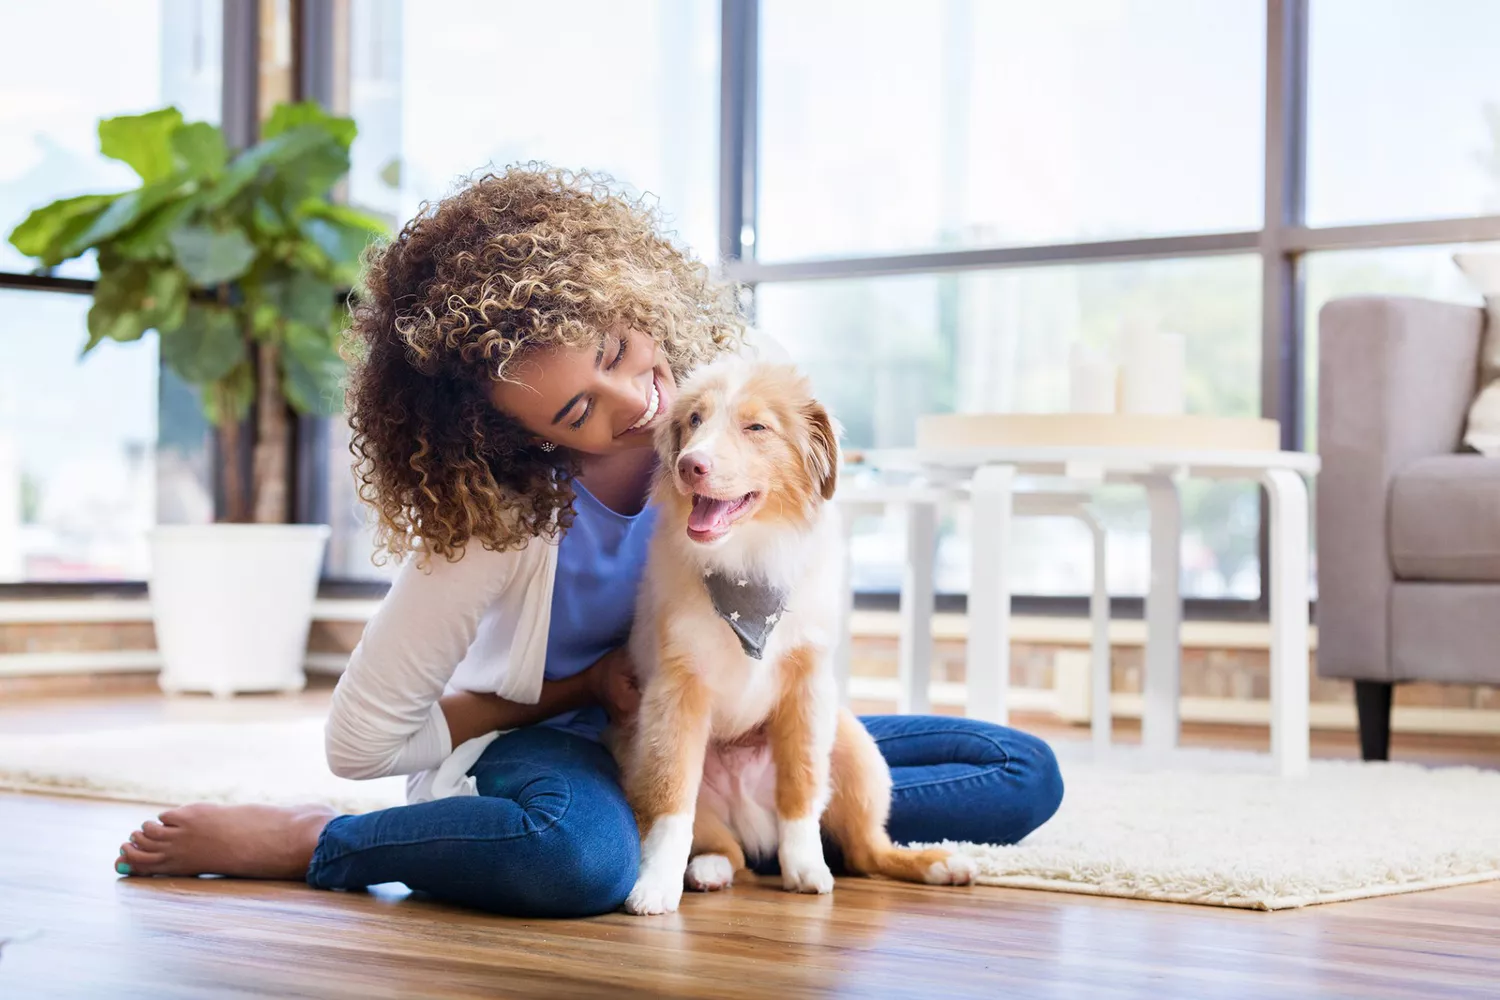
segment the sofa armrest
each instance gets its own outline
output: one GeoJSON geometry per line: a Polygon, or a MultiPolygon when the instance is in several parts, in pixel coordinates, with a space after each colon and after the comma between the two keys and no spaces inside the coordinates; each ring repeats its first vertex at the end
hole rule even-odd
{"type": "Polygon", "coordinates": [[[1392,480],[1403,467],[1420,458],[1456,452],[1460,444],[1467,411],[1476,392],[1483,309],[1412,298],[1371,296],[1337,299],[1324,306],[1319,315],[1319,375],[1318,444],[1323,466],[1317,484],[1316,530],[1318,565],[1319,674],[1369,680],[1402,680],[1391,675],[1388,616],[1393,573],[1389,548],[1388,511],[1392,480]]]}

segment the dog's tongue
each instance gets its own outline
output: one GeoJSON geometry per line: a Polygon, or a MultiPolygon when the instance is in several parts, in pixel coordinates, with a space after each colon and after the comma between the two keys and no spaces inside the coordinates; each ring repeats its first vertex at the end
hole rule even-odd
{"type": "Polygon", "coordinates": [[[734,502],[727,500],[718,500],[699,495],[694,497],[693,506],[689,520],[689,529],[700,532],[708,532],[716,530],[722,526],[734,502]]]}

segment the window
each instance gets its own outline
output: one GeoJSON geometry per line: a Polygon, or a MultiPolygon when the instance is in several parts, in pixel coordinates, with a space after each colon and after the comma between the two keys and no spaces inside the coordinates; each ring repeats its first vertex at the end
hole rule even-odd
{"type": "Polygon", "coordinates": [[[157,438],[157,354],[153,334],[134,344],[104,343],[80,363],[77,351],[86,338],[85,319],[90,302],[86,296],[0,289],[0,357],[6,360],[0,367],[0,582],[142,579],[147,571],[146,534],[155,521],[156,491],[154,452],[157,438]]]}
{"type": "Polygon", "coordinates": [[[1038,244],[1260,228],[1262,212],[1265,3],[1261,0],[1056,0],[1052,3],[882,0],[853,4],[836,0],[765,0],[761,5],[760,136],[756,252],[765,261],[971,246],[1038,244]]]}
{"type": "MultiPolygon", "coordinates": [[[[1111,350],[1124,324],[1141,321],[1186,334],[1188,357],[1188,412],[1250,418],[1260,413],[1259,380],[1244,375],[1259,370],[1259,259],[1253,255],[1206,258],[763,285],[757,291],[757,325],[790,348],[844,426],[849,447],[909,447],[919,415],[936,412],[1059,412],[1067,407],[1069,350],[1075,340],[1111,350]]],[[[1184,488],[1184,592],[1192,596],[1256,598],[1259,592],[1257,490],[1252,486],[1198,482],[1184,488]]],[[[1016,529],[1016,593],[1062,595],[1088,592],[1092,571],[1089,539],[1080,527],[1067,521],[1025,519],[1016,529]]],[[[1149,563],[1145,501],[1138,490],[1110,488],[1101,498],[1101,513],[1111,530],[1110,583],[1115,594],[1145,593],[1149,563]]],[[[893,590],[898,586],[904,557],[899,523],[863,524],[853,556],[860,590],[893,590]]],[[[962,593],[968,589],[967,515],[947,526],[940,544],[939,591],[962,593]]]]}
{"type": "Polygon", "coordinates": [[[1476,0],[1312,0],[1310,11],[1308,118],[1308,220],[1313,226],[1500,213],[1500,73],[1496,67],[1495,40],[1500,37],[1500,4],[1476,0]]]}
{"type": "MultiPolygon", "coordinates": [[[[139,182],[128,166],[98,155],[97,123],[101,117],[137,113],[175,103],[190,120],[218,121],[220,113],[220,4],[211,0],[79,0],[65,4],[21,3],[0,5],[0,36],[11,40],[0,72],[0,174],[0,226],[5,236],[34,208],[64,196],[126,189],[139,182]],[[66,48],[66,65],[59,63],[59,44],[66,48]]],[[[0,238],[0,270],[27,271],[33,264],[0,238]]],[[[59,273],[92,277],[92,261],[71,261],[59,273]]]]}
{"type": "MultiPolygon", "coordinates": [[[[141,580],[148,574],[147,532],[155,523],[204,521],[213,517],[204,424],[193,392],[160,371],[154,334],[132,344],[105,343],[80,362],[90,298],[84,294],[6,288],[0,280],[0,502],[0,583],[141,580]]],[[[0,36],[15,40],[0,68],[0,127],[0,226],[6,236],[31,210],[62,196],[129,188],[138,182],[129,167],[98,155],[97,120],[176,104],[189,118],[216,121],[220,115],[221,5],[213,0],[81,0],[64,5],[10,4],[0,7],[0,36]],[[68,51],[64,72],[58,61],[58,38],[68,51]]],[[[0,241],[0,272],[28,272],[33,263],[0,241]]],[[[90,277],[96,272],[90,259],[59,267],[58,275],[90,277]]]]}
{"type": "Polygon", "coordinates": [[[565,20],[586,30],[560,29],[559,11],[551,5],[508,0],[445,0],[403,5],[393,0],[365,0],[352,6],[348,68],[350,108],[360,127],[349,190],[352,202],[381,211],[398,224],[413,216],[422,200],[439,198],[472,172],[540,158],[557,166],[605,171],[639,192],[654,195],[683,241],[707,260],[716,257],[719,48],[718,4],[679,0],[622,3],[600,0],[568,4],[565,20]]]}

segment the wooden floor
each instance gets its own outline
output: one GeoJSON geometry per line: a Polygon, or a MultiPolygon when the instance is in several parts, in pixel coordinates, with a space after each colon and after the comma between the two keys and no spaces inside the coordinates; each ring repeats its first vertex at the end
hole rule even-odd
{"type": "MultiPolygon", "coordinates": [[[[722,894],[688,896],[679,915],[651,919],[616,915],[571,922],[517,920],[474,914],[412,896],[398,885],[368,893],[322,893],[298,884],[201,879],[120,879],[111,871],[118,843],[151,807],[51,797],[0,794],[0,937],[39,931],[0,952],[0,997],[195,998],[215,996],[329,997],[685,996],[996,997],[1500,997],[1500,883],[1268,914],[979,887],[944,890],[857,879],[840,880],[832,897],[795,897],[752,878],[722,894]]],[[[49,731],[207,714],[235,718],[318,710],[323,697],[315,693],[298,702],[170,703],[155,698],[123,703],[11,704],[0,707],[0,731],[49,731]]],[[[1408,741],[1405,756],[1492,764],[1497,748],[1481,741],[1408,741]]],[[[1263,732],[1193,731],[1191,741],[1253,745],[1263,732]]],[[[1347,754],[1347,737],[1317,739],[1321,754],[1347,754]]]]}

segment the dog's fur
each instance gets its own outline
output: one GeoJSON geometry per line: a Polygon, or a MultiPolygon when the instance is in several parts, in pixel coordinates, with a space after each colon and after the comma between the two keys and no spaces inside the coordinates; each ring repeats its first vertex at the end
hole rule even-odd
{"type": "Polygon", "coordinates": [[[686,385],[655,439],[661,463],[653,494],[659,511],[629,647],[643,690],[638,722],[616,742],[626,785],[643,837],[640,875],[624,906],[634,914],[674,912],[685,887],[709,891],[727,886],[747,861],[777,855],[786,890],[829,893],[834,881],[824,858],[819,826],[839,845],[851,871],[922,882],[956,885],[972,881],[973,867],[946,851],[897,849],[885,833],[892,788],[888,767],[868,733],[852,714],[838,705],[831,655],[841,621],[842,532],[832,504],[839,462],[837,430],[801,375],[790,367],[734,361],[711,366],[686,385]],[[703,578],[710,572],[769,582],[787,594],[786,610],[771,632],[760,660],[747,655],[730,626],[717,614],[703,578]],[[689,531],[695,494],[727,498],[755,495],[721,534],[689,531]]]}

